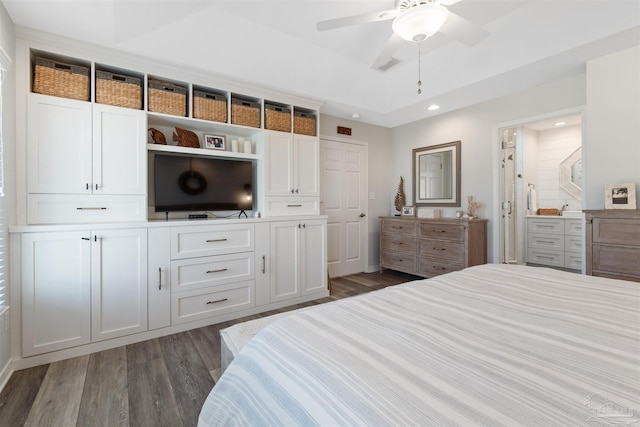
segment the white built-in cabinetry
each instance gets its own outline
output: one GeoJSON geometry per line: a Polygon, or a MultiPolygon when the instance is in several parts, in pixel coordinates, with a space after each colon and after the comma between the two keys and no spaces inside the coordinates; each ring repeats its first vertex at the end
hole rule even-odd
{"type": "Polygon", "coordinates": [[[582,220],[580,219],[557,216],[536,216],[527,218],[527,264],[535,264],[575,270],[582,270],[582,220]]]}
{"type": "Polygon", "coordinates": [[[187,92],[185,117],[150,111],[147,73],[125,71],[136,68],[136,64],[108,66],[103,63],[46,52],[18,41],[18,72],[30,76],[18,90],[18,96],[24,96],[24,109],[18,110],[18,126],[24,126],[23,162],[16,170],[27,169],[18,186],[19,225],[12,227],[12,254],[19,268],[12,269],[12,282],[19,283],[20,325],[14,329],[22,338],[22,358],[39,355],[40,363],[198,327],[327,296],[326,218],[319,216],[319,139],[316,135],[318,102],[292,97],[280,103],[289,107],[292,132],[269,131],[264,98],[249,95],[260,115],[258,127],[236,124],[232,102],[237,96],[229,89],[213,89],[227,104],[226,119],[220,122],[195,118],[194,95],[210,86],[200,74],[194,83],[170,78],[187,92]],[[160,152],[252,160],[254,164],[258,218],[200,221],[160,218],[153,211],[153,182],[149,182],[149,161],[160,152]],[[33,57],[43,55],[89,67],[90,99],[83,101],[32,93],[33,57]],[[97,70],[107,69],[138,77],[142,83],[141,110],[97,103],[97,70]],[[203,140],[205,135],[224,135],[228,148],[233,138],[245,138],[251,142],[251,153],[176,146],[171,136],[177,126],[194,132],[203,140]],[[152,144],[148,128],[159,128],[167,138],[167,145],[152,144]],[[301,114],[315,125],[295,126],[301,114]]]}
{"type": "Polygon", "coordinates": [[[274,131],[265,131],[265,148],[264,152],[265,172],[264,190],[265,194],[265,210],[269,215],[319,214],[319,138],[274,131]]]}
{"type": "Polygon", "coordinates": [[[289,221],[275,222],[271,224],[271,272],[270,276],[271,284],[271,302],[282,301],[319,292],[326,288],[326,271],[323,266],[326,265],[326,220],[307,220],[305,221],[289,221]]]}
{"type": "Polygon", "coordinates": [[[146,134],[146,116],[142,111],[72,100],[44,95],[28,94],[27,160],[28,224],[39,224],[145,220],[147,183],[145,138],[146,134]]]}
{"type": "Polygon", "coordinates": [[[69,232],[24,233],[22,239],[23,354],[27,356],[141,332],[147,330],[147,249],[146,228],[84,230],[69,232]]]}

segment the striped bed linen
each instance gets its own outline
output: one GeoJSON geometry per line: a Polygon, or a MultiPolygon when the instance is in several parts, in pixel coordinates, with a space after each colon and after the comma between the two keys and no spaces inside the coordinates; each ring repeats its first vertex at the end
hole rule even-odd
{"type": "Polygon", "coordinates": [[[242,349],[210,393],[201,411],[198,426],[244,425],[249,426],[400,426],[421,425],[461,426],[480,425],[526,426],[622,425],[639,423],[640,407],[640,288],[638,283],[593,277],[543,268],[492,264],[474,267],[426,280],[414,281],[359,296],[323,304],[285,316],[265,327],[242,349]]]}

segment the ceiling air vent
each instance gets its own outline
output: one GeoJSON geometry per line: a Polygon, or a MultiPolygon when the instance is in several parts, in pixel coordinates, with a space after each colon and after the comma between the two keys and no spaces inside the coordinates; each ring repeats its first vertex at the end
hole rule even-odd
{"type": "Polygon", "coordinates": [[[380,71],[386,71],[392,67],[400,63],[400,61],[392,57],[389,60],[377,68],[376,69],[380,71]]]}

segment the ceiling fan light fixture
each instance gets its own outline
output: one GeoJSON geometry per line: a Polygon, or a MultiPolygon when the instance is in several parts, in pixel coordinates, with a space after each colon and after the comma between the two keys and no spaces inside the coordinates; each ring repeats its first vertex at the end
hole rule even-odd
{"type": "Polygon", "coordinates": [[[436,33],[444,24],[448,18],[449,12],[445,7],[437,3],[428,3],[415,6],[405,11],[394,20],[392,26],[394,32],[404,40],[416,42],[421,42],[436,33]]]}

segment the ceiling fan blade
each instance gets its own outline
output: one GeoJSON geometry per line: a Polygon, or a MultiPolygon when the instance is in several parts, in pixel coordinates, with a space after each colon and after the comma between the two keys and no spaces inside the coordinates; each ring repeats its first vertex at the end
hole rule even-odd
{"type": "Polygon", "coordinates": [[[388,68],[384,67],[393,59],[392,56],[400,45],[405,41],[395,33],[391,35],[374,61],[370,68],[377,69],[384,71],[388,68]]]}
{"type": "Polygon", "coordinates": [[[395,18],[399,13],[395,8],[390,10],[382,11],[333,19],[317,22],[316,25],[318,31],[324,31],[355,25],[386,20],[395,18]]]}
{"type": "Polygon", "coordinates": [[[439,32],[451,38],[459,41],[469,46],[473,46],[485,38],[491,33],[452,12],[449,12],[449,16],[444,25],[440,28],[439,32]]]}

